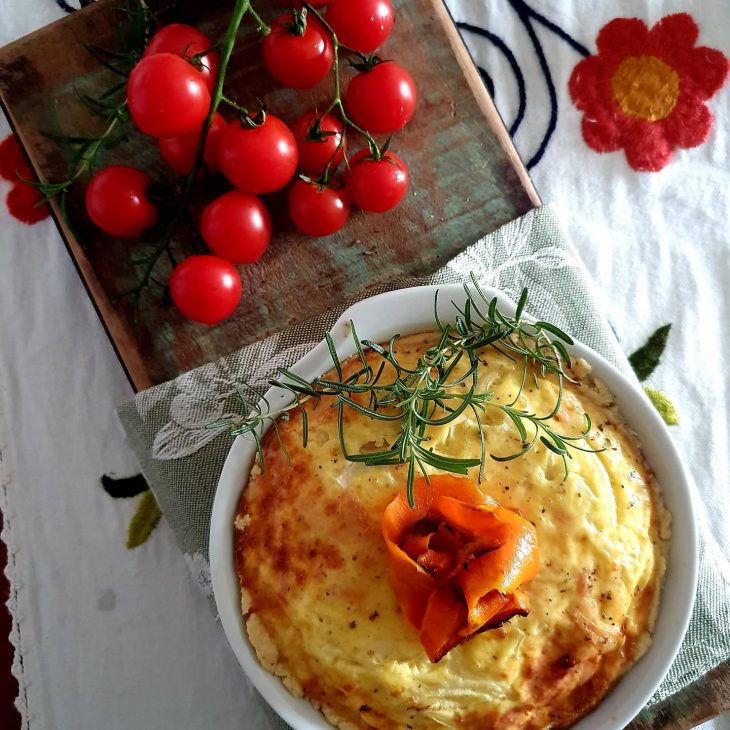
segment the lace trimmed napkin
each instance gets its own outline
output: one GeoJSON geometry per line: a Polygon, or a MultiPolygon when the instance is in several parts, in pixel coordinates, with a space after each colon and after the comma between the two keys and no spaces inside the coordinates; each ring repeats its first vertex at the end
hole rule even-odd
{"type": "MultiPolygon", "coordinates": [[[[205,428],[208,424],[235,412],[233,396],[242,380],[264,393],[276,368],[293,364],[321,340],[347,305],[342,306],[141,393],[118,410],[121,422],[162,510],[176,534],[178,542],[196,579],[210,597],[211,591],[208,557],[209,523],[217,481],[230,446],[230,438],[225,433],[205,428]]],[[[625,373],[631,373],[630,366],[592,292],[592,284],[569,243],[565,241],[553,212],[541,207],[476,242],[434,274],[423,279],[400,279],[363,295],[416,285],[468,281],[472,273],[484,284],[500,288],[515,300],[524,286],[529,287],[529,313],[557,324],[611,361],[625,373]]],[[[669,698],[730,657],[730,588],[723,578],[709,547],[702,539],[700,549],[700,579],[695,612],[678,658],[649,705],[669,698]]]]}

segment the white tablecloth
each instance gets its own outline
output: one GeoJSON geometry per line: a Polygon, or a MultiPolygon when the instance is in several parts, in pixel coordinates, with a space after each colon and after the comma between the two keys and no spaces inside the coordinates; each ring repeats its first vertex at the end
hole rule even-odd
{"type": "MultiPolygon", "coordinates": [[[[256,718],[247,713],[248,688],[163,519],[149,541],[134,551],[125,549],[126,530],[137,500],[113,500],[100,487],[101,474],[131,475],[138,471],[113,416],[114,407],[132,393],[59,236],[49,219],[29,227],[14,221],[0,199],[0,477],[12,591],[10,607],[15,619],[16,669],[21,685],[20,707],[28,728],[86,729],[256,727],[256,718]]],[[[730,83],[707,102],[715,118],[707,143],[678,153],[661,172],[636,172],[621,151],[601,155],[588,148],[581,135],[581,116],[568,95],[568,79],[582,56],[553,30],[535,25],[556,90],[558,123],[540,161],[530,170],[540,194],[561,214],[567,235],[577,247],[604,298],[607,314],[627,352],[635,350],[660,324],[673,323],[667,350],[649,384],[666,392],[677,406],[682,424],[673,428],[710,510],[702,511],[708,537],[730,555],[730,533],[720,516],[730,514],[728,451],[730,399],[727,374],[730,345],[723,332],[730,314],[728,123],[730,119],[730,83]]],[[[730,55],[730,6],[725,0],[603,3],[534,0],[533,6],[593,53],[597,33],[609,19],[638,15],[650,24],[671,13],[689,11],[701,26],[699,43],[730,55]]],[[[515,139],[524,160],[534,158],[549,124],[551,104],[546,79],[515,4],[504,0],[450,0],[455,19],[491,30],[512,50],[526,83],[526,113],[515,139]]],[[[519,110],[518,86],[506,55],[493,40],[466,33],[476,59],[494,81],[497,104],[509,125],[519,110]]],[[[0,0],[0,43],[8,42],[62,15],[54,0],[0,0]]],[[[10,132],[0,119],[0,140],[10,132]]],[[[2,198],[11,186],[0,181],[2,198]]],[[[720,566],[730,581],[730,564],[720,566]]]]}

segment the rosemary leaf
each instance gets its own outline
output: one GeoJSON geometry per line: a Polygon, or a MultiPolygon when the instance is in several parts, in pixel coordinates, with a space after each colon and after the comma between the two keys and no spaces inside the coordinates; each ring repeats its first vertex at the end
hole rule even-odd
{"type": "MultiPolygon", "coordinates": [[[[437,470],[466,475],[472,467],[479,467],[479,481],[483,478],[488,453],[482,419],[487,407],[500,409],[513,425],[521,444],[521,449],[506,455],[489,454],[493,461],[504,462],[523,457],[538,441],[563,460],[566,476],[572,449],[593,453],[600,451],[579,443],[591,433],[591,419],[585,414],[585,431],[574,435],[563,435],[553,430],[552,419],[559,411],[563,393],[563,379],[569,377],[562,367],[571,360],[564,343],[572,344],[571,338],[559,328],[547,322],[526,323],[521,321],[528,299],[527,290],[522,291],[514,318],[500,311],[496,298],[488,299],[476,280],[472,277],[472,287],[465,285],[466,300],[462,308],[454,303],[454,325],[443,322],[438,313],[438,291],[434,299],[434,320],[440,334],[436,345],[428,348],[410,368],[399,362],[396,352],[399,335],[395,334],[386,345],[359,339],[353,322],[351,331],[360,368],[345,372],[330,334],[325,338],[338,380],[323,376],[309,382],[287,369],[279,368],[268,384],[290,391],[294,400],[281,408],[263,413],[259,405],[250,402],[239,392],[238,401],[244,412],[227,420],[232,434],[251,433],[256,442],[257,453],[263,469],[263,452],[258,431],[269,418],[278,430],[277,419],[289,417],[290,412],[298,410],[302,419],[303,446],[307,445],[310,430],[305,401],[328,399],[337,410],[337,429],[341,452],[346,460],[368,466],[407,465],[406,483],[409,501],[413,502],[413,485],[417,471],[426,476],[426,466],[437,470]],[[478,392],[479,364],[485,355],[486,347],[522,365],[522,377],[517,393],[510,404],[494,402],[492,391],[478,392]],[[471,410],[480,441],[480,457],[458,458],[439,453],[428,447],[430,430],[444,427],[458,419],[467,409],[471,410]],[[346,444],[345,407],[367,418],[398,425],[398,436],[387,449],[350,454],[346,444]],[[555,399],[549,414],[538,415],[516,407],[527,380],[529,370],[537,386],[540,379],[550,375],[558,385],[555,399]],[[366,350],[380,362],[376,369],[368,360],[366,350]],[[468,364],[465,374],[455,375],[457,366],[464,367],[468,364]]],[[[220,419],[208,427],[221,428],[227,419],[220,419]]]]}
{"type": "Polygon", "coordinates": [[[325,336],[326,342],[338,376],[338,377],[341,382],[343,376],[340,362],[336,350],[334,343],[330,334],[326,332],[325,336]]]}
{"type": "Polygon", "coordinates": [[[573,341],[571,337],[555,325],[545,322],[540,321],[533,324],[537,328],[547,331],[563,340],[565,342],[569,344],[573,344],[573,341]]]}

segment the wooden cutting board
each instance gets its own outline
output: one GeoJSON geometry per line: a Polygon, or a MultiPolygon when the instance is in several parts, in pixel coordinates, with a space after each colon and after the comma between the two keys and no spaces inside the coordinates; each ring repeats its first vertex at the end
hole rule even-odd
{"type": "MultiPolygon", "coordinates": [[[[406,201],[397,209],[383,215],[356,213],[341,232],[320,240],[295,232],[285,212],[285,194],[266,197],[274,219],[274,239],[264,257],[254,265],[241,267],[245,295],[235,315],[212,329],[183,319],[156,285],[144,291],[137,312],[132,298],[119,296],[137,282],[140,272],[127,262],[142,257],[152,244],[113,240],[91,227],[83,211],[83,185],[76,187],[68,200],[69,226],[54,203],[54,218],[134,388],[147,388],[354,297],[367,288],[398,276],[429,274],[479,238],[538,205],[539,200],[473,64],[441,0],[396,0],[397,23],[381,55],[401,62],[414,76],[420,97],[416,114],[405,130],[394,137],[392,149],[409,164],[412,184],[406,201]]],[[[61,181],[67,164],[57,146],[42,134],[54,129],[54,112],[67,135],[99,127],[77,99],[77,90],[94,93],[106,89],[116,78],[84,49],[84,44],[116,48],[120,0],[103,0],[0,49],[0,100],[40,180],[61,181]]],[[[249,23],[241,33],[230,66],[225,93],[246,105],[262,98],[270,112],[291,123],[298,115],[330,100],[329,79],[311,91],[297,92],[279,87],[262,65],[260,42],[249,23]]],[[[216,40],[223,36],[233,2],[218,0],[193,2],[156,2],[163,21],[177,20],[194,23],[216,40]]],[[[170,173],[159,159],[154,142],[132,130],[129,141],[104,158],[104,163],[128,163],[148,170],[154,179],[170,180],[170,173]]],[[[193,220],[212,195],[203,193],[193,204],[193,220]]],[[[271,3],[259,3],[267,20],[278,12],[271,3]]],[[[180,232],[182,243],[193,234],[180,232]]],[[[170,271],[160,268],[164,279],[170,271]]]]}

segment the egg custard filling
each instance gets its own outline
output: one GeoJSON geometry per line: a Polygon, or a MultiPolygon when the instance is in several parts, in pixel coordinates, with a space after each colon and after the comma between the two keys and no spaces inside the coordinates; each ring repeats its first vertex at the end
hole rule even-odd
{"type": "MultiPolygon", "coordinates": [[[[349,407],[341,415],[326,402],[306,401],[308,445],[302,448],[303,416],[294,410],[262,439],[264,471],[255,465],[240,500],[236,523],[235,553],[247,633],[262,665],[280,678],[293,694],[308,698],[333,726],[346,729],[419,730],[450,728],[508,730],[568,727],[593,708],[649,646],[665,567],[670,523],[653,476],[609,392],[592,375],[585,361],[571,363],[562,386],[552,374],[525,381],[520,361],[492,348],[479,350],[477,391],[491,393],[491,401],[548,416],[561,403],[546,423],[557,433],[576,436],[566,472],[561,454],[538,438],[527,451],[524,437],[506,411],[488,407],[479,415],[467,408],[445,426],[429,426],[422,446],[433,453],[476,460],[487,449],[481,481],[476,465],[457,476],[426,464],[408,491],[408,466],[396,463],[373,466],[344,458],[340,436],[343,424],[348,454],[377,453],[398,440],[399,421],[375,420],[349,407]],[[593,426],[584,436],[587,413],[593,426]]],[[[440,338],[440,333],[406,336],[392,346],[403,368],[412,367],[440,338]]],[[[356,358],[341,364],[344,379],[361,365],[356,358]]],[[[381,358],[369,350],[364,357],[376,368],[381,358]]]]}

